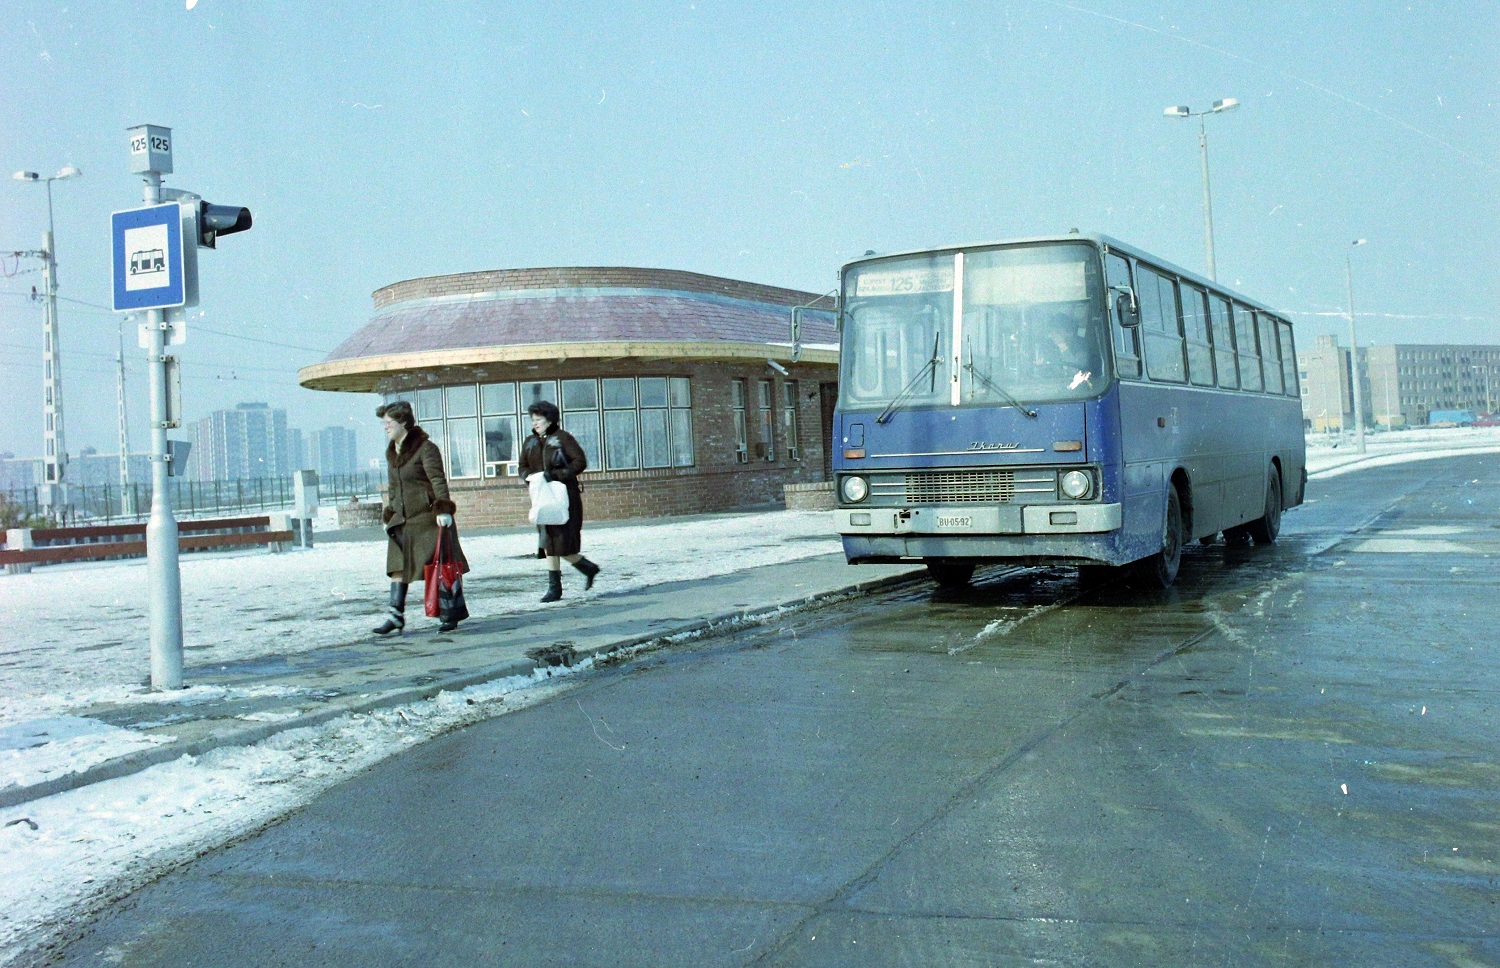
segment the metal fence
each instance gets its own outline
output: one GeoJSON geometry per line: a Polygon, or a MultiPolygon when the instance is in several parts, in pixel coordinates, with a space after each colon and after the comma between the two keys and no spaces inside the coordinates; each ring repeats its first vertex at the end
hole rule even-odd
{"type": "MultiPolygon", "coordinates": [[[[123,489],[118,484],[68,485],[68,504],[61,508],[43,509],[38,500],[38,487],[27,487],[0,492],[9,512],[25,518],[44,518],[65,526],[95,523],[144,521],[149,515],[153,488],[148,484],[133,484],[123,489]]],[[[275,478],[207,481],[172,480],[170,499],[176,516],[184,517],[252,510],[290,509],[294,502],[292,477],[275,478]]],[[[387,476],[378,470],[352,475],[328,475],[319,477],[319,503],[325,505],[378,496],[387,476]]]]}

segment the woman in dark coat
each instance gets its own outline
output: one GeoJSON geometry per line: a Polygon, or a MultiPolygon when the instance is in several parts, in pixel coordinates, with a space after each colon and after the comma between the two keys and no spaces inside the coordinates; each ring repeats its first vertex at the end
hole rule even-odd
{"type": "Polygon", "coordinates": [[[585,576],[585,589],[590,588],[601,568],[580,554],[583,511],[578,475],[587,468],[587,458],[574,436],[559,428],[560,412],[553,403],[542,401],[528,407],[534,429],[524,442],[518,463],[519,473],[524,483],[534,474],[542,474],[546,480],[560,481],[565,485],[569,500],[569,515],[565,525],[538,525],[538,557],[547,560],[548,590],[541,600],[545,604],[562,598],[561,562],[564,558],[585,576]]]}
{"type": "MultiPolygon", "coordinates": [[[[444,555],[458,562],[462,573],[470,570],[459,544],[453,517],[456,508],[450,497],[440,451],[422,428],[416,425],[410,403],[398,401],[376,409],[390,443],[386,451],[388,486],[382,516],[389,536],[386,570],[391,580],[389,609],[386,621],[372,631],[381,635],[404,629],[405,603],[409,584],[423,578],[423,567],[433,561],[441,527],[446,535],[444,555]]],[[[458,608],[440,616],[439,632],[453,631],[461,620],[468,617],[466,609],[458,608]]]]}

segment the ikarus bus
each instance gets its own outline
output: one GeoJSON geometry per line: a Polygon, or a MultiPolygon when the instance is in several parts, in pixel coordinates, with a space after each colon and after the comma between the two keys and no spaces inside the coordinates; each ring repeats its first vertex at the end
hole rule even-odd
{"type": "Polygon", "coordinates": [[[1227,543],[1275,541],[1284,509],[1301,503],[1306,481],[1303,429],[1291,323],[1266,306],[1110,237],[1069,235],[862,257],[843,266],[839,304],[840,378],[834,437],[836,515],[846,557],[850,563],[922,561],[941,585],[966,585],[978,563],[1072,564],[1088,570],[1129,565],[1135,578],[1162,588],[1175,581],[1184,544],[1223,535],[1227,543]]]}

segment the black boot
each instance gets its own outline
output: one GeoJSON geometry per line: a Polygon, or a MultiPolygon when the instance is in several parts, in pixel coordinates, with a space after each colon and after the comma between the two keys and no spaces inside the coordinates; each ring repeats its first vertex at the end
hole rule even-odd
{"type": "Polygon", "coordinates": [[[562,592],[561,571],[548,571],[548,590],[544,596],[539,600],[543,603],[548,603],[557,601],[562,598],[562,592]]]}
{"type": "Polygon", "coordinates": [[[404,611],[408,585],[400,582],[392,582],[390,588],[388,614],[385,622],[371,631],[378,635],[386,635],[392,632],[401,632],[404,628],[404,611]]]}
{"type": "Polygon", "coordinates": [[[591,589],[595,579],[601,570],[599,566],[585,557],[579,556],[576,562],[572,562],[573,566],[584,575],[586,579],[585,590],[591,589]]]}

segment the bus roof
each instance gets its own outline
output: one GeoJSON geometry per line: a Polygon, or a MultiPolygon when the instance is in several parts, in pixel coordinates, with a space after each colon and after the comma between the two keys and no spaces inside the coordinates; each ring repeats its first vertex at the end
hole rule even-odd
{"type": "Polygon", "coordinates": [[[1220,291],[1252,307],[1275,315],[1286,321],[1286,315],[1259,301],[1244,295],[1233,288],[1181,267],[1138,247],[1103,234],[1074,232],[1065,234],[1024,237],[969,244],[946,245],[872,254],[847,260],[840,269],[840,278],[848,267],[861,263],[889,258],[937,252],[946,252],[1043,243],[1083,242],[1112,251],[1135,257],[1204,287],[1220,291]]]}

